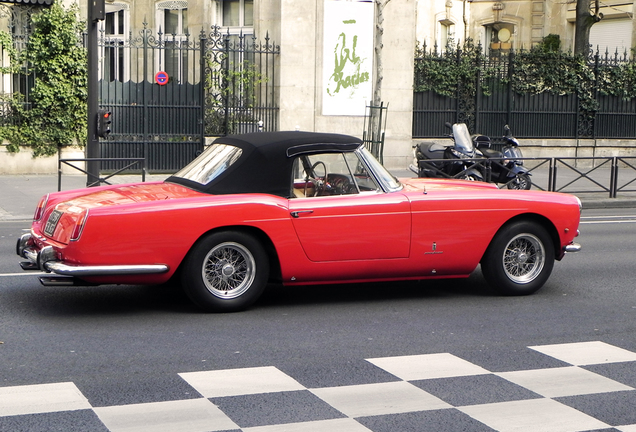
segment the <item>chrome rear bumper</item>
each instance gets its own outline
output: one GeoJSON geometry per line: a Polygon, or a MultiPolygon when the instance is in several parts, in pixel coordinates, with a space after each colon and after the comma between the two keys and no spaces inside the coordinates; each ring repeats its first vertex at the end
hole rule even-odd
{"type": "Polygon", "coordinates": [[[17,255],[28,260],[27,264],[22,265],[22,269],[37,270],[54,273],[60,275],[79,277],[96,276],[123,275],[158,274],[168,272],[169,266],[162,264],[132,265],[82,265],[68,264],[59,260],[55,251],[52,246],[46,246],[39,250],[33,249],[32,235],[29,233],[23,235],[17,240],[16,251],[17,255]]]}

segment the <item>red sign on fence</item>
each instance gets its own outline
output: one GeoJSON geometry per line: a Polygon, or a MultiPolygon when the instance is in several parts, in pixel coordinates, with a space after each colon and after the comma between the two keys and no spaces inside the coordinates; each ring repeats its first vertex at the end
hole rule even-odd
{"type": "Polygon", "coordinates": [[[160,85],[164,85],[168,83],[169,77],[167,73],[163,71],[160,71],[156,73],[155,78],[155,82],[160,85]]]}

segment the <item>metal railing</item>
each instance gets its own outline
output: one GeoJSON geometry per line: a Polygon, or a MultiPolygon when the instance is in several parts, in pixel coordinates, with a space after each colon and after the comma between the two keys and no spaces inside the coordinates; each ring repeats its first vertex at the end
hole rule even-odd
{"type": "MultiPolygon", "coordinates": [[[[585,194],[600,193],[607,194],[609,198],[617,198],[619,193],[623,194],[636,192],[636,157],[626,157],[610,156],[608,157],[570,157],[522,158],[516,159],[524,162],[524,166],[528,171],[534,189],[556,192],[562,192],[576,194],[585,194]]],[[[492,175],[493,166],[500,170],[511,171],[506,165],[503,158],[477,159],[426,159],[418,161],[440,177],[449,178],[462,178],[471,170],[478,170],[484,175],[484,181],[493,182],[492,175]],[[445,173],[441,167],[435,164],[458,162],[464,162],[464,169],[452,176],[445,173]]],[[[501,183],[498,187],[503,188],[507,187],[507,183],[501,183]]]]}
{"type": "Polygon", "coordinates": [[[99,186],[103,184],[112,185],[108,180],[136,166],[140,169],[141,181],[145,183],[146,173],[146,162],[145,158],[78,158],[76,159],[59,159],[58,164],[58,191],[61,191],[62,181],[62,166],[65,165],[70,167],[87,175],[87,187],[99,186]],[[110,173],[104,177],[90,173],[83,168],[72,164],[74,162],[82,162],[86,163],[93,162],[105,162],[131,162],[121,168],[110,173]]]}
{"type": "MultiPolygon", "coordinates": [[[[581,157],[521,158],[516,160],[523,161],[531,180],[533,189],[578,194],[604,193],[611,198],[617,198],[619,194],[636,193],[636,157],[625,157],[612,156],[608,157],[581,157]]],[[[58,164],[58,192],[62,188],[62,166],[66,165],[87,175],[87,187],[105,184],[110,185],[109,179],[137,167],[135,174],[140,171],[142,183],[146,181],[146,162],[144,158],[80,158],[76,159],[59,159],[58,164]],[[103,177],[91,174],[81,167],[72,164],[76,162],[103,162],[101,161],[125,162],[129,163],[103,177]]],[[[510,172],[509,168],[503,163],[504,158],[476,159],[426,159],[419,161],[424,163],[440,177],[449,178],[461,178],[467,170],[478,169],[484,174],[484,180],[492,182],[492,167],[510,172]],[[447,162],[465,161],[465,169],[453,176],[446,174],[442,169],[432,164],[447,162]]],[[[505,189],[507,184],[503,183],[498,186],[505,189]]]]}

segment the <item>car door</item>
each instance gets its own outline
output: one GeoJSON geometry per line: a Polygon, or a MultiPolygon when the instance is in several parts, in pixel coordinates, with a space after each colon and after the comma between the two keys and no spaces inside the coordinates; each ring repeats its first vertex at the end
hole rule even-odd
{"type": "Polygon", "coordinates": [[[324,176],[313,173],[316,177],[322,177],[322,187],[326,189],[326,184],[332,189],[324,195],[314,191],[314,187],[306,188],[309,175],[294,182],[297,187],[299,180],[303,185],[304,191],[311,190],[313,196],[295,195],[299,197],[289,198],[289,211],[297,236],[308,259],[314,262],[408,258],[410,251],[411,219],[410,203],[406,196],[400,192],[384,193],[377,185],[361,166],[350,168],[355,164],[354,153],[346,155],[342,154],[318,155],[304,161],[306,166],[325,165],[324,176]]]}

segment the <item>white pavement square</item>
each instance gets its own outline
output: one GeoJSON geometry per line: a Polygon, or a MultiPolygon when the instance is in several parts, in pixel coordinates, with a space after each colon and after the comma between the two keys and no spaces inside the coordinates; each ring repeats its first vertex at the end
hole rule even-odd
{"type": "Polygon", "coordinates": [[[617,382],[610,379],[578,367],[564,367],[562,368],[555,368],[499,373],[496,375],[541,395],[546,397],[553,398],[580,395],[633,390],[633,388],[617,382]]]}
{"type": "Polygon", "coordinates": [[[184,400],[94,408],[95,413],[111,432],[207,432],[238,429],[237,425],[207,399],[193,399],[191,400],[184,400]]]}
{"type": "Polygon", "coordinates": [[[597,364],[636,361],[636,353],[599,341],[572,343],[535,346],[530,346],[529,348],[571,364],[579,366],[597,364]]]}
{"type": "Polygon", "coordinates": [[[243,432],[326,432],[371,432],[371,431],[354,420],[345,418],[346,419],[337,419],[298,423],[294,423],[278,425],[243,428],[243,432]]]}
{"type": "Polygon", "coordinates": [[[499,432],[574,432],[608,428],[608,425],[575,409],[550,399],[533,399],[527,400],[459,407],[459,410],[499,432]]]}
{"type": "Polygon", "coordinates": [[[207,398],[266,393],[301,390],[306,388],[295,380],[274,367],[266,367],[248,368],[227,370],[184,373],[178,374],[202,395],[207,398]]]}
{"type": "Polygon", "coordinates": [[[367,359],[371,363],[404,380],[409,381],[440,378],[489,374],[490,372],[474,364],[448,353],[439,353],[437,354],[416,355],[408,356],[390,357],[367,359]]]}
{"type": "Polygon", "coordinates": [[[448,408],[453,407],[432,395],[404,381],[384,383],[357,385],[315,389],[310,389],[314,394],[341,412],[350,417],[360,417],[378,415],[403,413],[448,408]]]}
{"type": "Polygon", "coordinates": [[[44,413],[85,409],[91,409],[91,406],[86,398],[73,383],[69,382],[59,383],[19,386],[0,388],[0,416],[7,416],[27,414],[44,413]]]}

